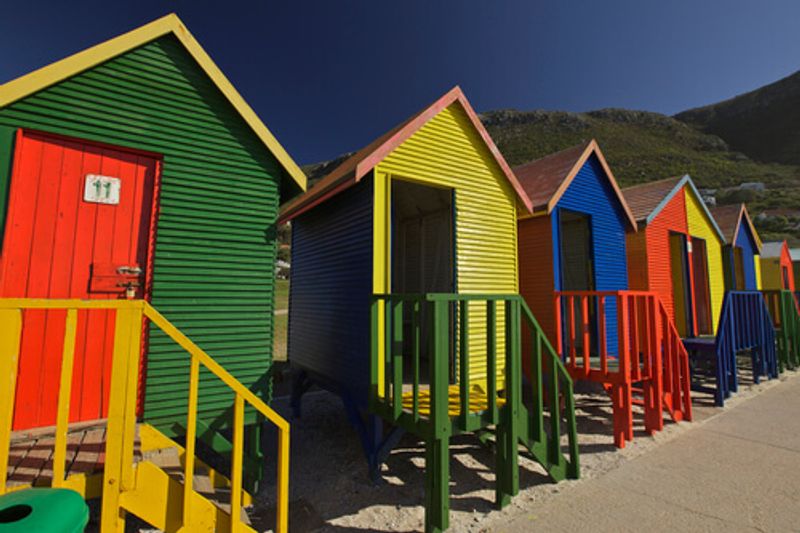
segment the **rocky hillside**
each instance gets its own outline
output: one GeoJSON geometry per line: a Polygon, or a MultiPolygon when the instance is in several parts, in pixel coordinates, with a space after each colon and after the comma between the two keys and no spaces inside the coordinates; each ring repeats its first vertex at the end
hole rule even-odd
{"type": "Polygon", "coordinates": [[[764,240],[787,238],[800,244],[800,166],[757,162],[740,152],[732,150],[721,137],[701,132],[684,122],[656,113],[615,109],[605,109],[586,113],[538,111],[523,112],[511,110],[485,112],[481,117],[495,141],[512,166],[532,160],[592,138],[597,139],[616,177],[623,187],[647,181],[688,173],[694,178],[700,188],[713,189],[712,196],[721,204],[747,201],[764,240]],[[740,187],[743,183],[764,184],[760,185],[740,187]]]}
{"type": "Polygon", "coordinates": [[[800,165],[800,71],[792,75],[758,89],[722,102],[682,112],[674,117],[701,131],[717,135],[723,139],[733,148],[758,161],[773,162],[800,165]]]}

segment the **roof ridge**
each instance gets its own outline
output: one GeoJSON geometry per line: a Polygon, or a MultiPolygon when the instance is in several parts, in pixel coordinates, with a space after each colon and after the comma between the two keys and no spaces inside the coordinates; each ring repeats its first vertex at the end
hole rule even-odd
{"type": "Polygon", "coordinates": [[[288,176],[294,181],[301,190],[306,190],[307,178],[300,168],[193,36],[175,13],[170,13],[146,24],[34,70],[0,85],[0,107],[4,107],[118,56],[142,45],[169,34],[173,34],[230,103],[283,168],[288,176]]]}

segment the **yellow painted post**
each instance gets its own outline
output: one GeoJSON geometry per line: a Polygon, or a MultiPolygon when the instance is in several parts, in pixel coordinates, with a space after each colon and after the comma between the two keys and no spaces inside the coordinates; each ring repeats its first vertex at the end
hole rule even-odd
{"type": "MultiPolygon", "coordinates": [[[[374,173],[374,209],[373,232],[374,237],[373,248],[373,294],[386,294],[390,292],[390,244],[391,222],[390,218],[391,210],[391,180],[390,175],[376,171],[374,173]]],[[[385,301],[378,300],[378,326],[377,330],[378,342],[378,396],[383,397],[385,373],[384,363],[385,359],[385,338],[387,325],[385,323],[385,301]]]]}
{"type": "Polygon", "coordinates": [[[22,311],[18,309],[0,309],[0,496],[6,492],[7,468],[14,409],[14,404],[22,323],[22,311]]]}
{"type": "Polygon", "coordinates": [[[104,474],[102,494],[100,530],[104,533],[121,532],[125,531],[125,515],[119,504],[121,488],[122,464],[125,433],[125,419],[128,377],[130,357],[131,324],[134,314],[129,307],[117,309],[114,332],[114,349],[112,359],[111,384],[106,435],[104,474]]]}
{"type": "Polygon", "coordinates": [[[184,466],[183,513],[183,526],[187,528],[190,527],[192,514],[191,509],[191,502],[193,495],[193,483],[196,441],[197,414],[198,406],[199,376],[200,361],[196,355],[192,354],[191,358],[189,388],[186,436],[184,466]]]}
{"type": "Polygon", "coordinates": [[[237,533],[241,528],[241,514],[243,469],[244,425],[244,399],[238,392],[235,396],[234,408],[233,431],[233,439],[231,469],[231,503],[230,516],[231,533],[237,533]]]}
{"type": "Polygon", "coordinates": [[[276,529],[277,533],[288,533],[289,486],[289,470],[290,438],[289,427],[287,423],[286,427],[280,427],[278,449],[277,502],[277,520],[276,529]]]}
{"type": "Polygon", "coordinates": [[[124,433],[121,464],[121,490],[132,490],[135,484],[134,475],[134,446],[136,438],[136,413],[138,393],[139,363],[141,352],[141,346],[143,307],[142,301],[130,311],[130,337],[128,355],[128,376],[126,394],[124,422],[124,433]]]}
{"type": "Polygon", "coordinates": [[[53,459],[53,471],[52,486],[59,487],[63,485],[65,479],[67,436],[69,422],[71,389],[73,373],[74,354],[77,324],[77,309],[67,309],[61,366],[60,384],[58,394],[57,417],[53,459]]]}

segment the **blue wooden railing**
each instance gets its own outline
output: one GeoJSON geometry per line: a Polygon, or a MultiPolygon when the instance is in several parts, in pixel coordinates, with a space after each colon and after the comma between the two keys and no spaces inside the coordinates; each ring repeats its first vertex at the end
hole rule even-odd
{"type": "Polygon", "coordinates": [[[779,375],[775,344],[776,340],[775,332],[769,312],[763,297],[759,291],[727,291],[722,305],[717,333],[715,338],[692,338],[684,339],[684,343],[694,363],[706,356],[712,355],[715,368],[716,387],[714,393],[716,405],[723,406],[725,399],[738,390],[737,354],[742,351],[749,350],[752,358],[752,375],[754,383],[759,383],[762,377],[775,378],[779,375]]]}

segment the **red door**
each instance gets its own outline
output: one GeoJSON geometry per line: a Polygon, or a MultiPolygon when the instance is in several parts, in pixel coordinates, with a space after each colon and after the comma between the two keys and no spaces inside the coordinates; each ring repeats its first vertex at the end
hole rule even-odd
{"type": "MultiPolygon", "coordinates": [[[[20,132],[17,137],[6,224],[0,259],[0,297],[107,299],[144,296],[151,235],[154,187],[159,163],[153,156],[30,132],[20,132]]],[[[53,425],[55,421],[65,318],[65,311],[26,311],[22,335],[15,406],[14,429],[53,425]]],[[[71,402],[70,421],[95,420],[106,416],[109,394],[114,318],[113,311],[93,310],[79,312],[71,402]]]]}

